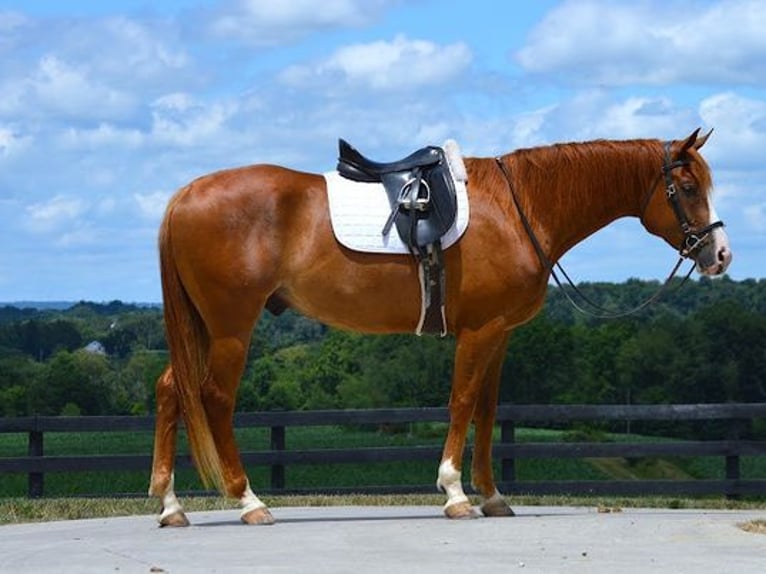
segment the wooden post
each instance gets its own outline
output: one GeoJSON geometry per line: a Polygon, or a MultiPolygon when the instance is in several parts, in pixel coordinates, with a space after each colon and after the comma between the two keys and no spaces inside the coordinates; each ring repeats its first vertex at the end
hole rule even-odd
{"type": "MultiPolygon", "coordinates": [[[[726,479],[730,481],[737,481],[741,478],[740,457],[738,451],[734,454],[725,456],[725,471],[726,479]]],[[[728,434],[728,440],[735,444],[735,448],[739,441],[742,427],[743,421],[739,419],[731,419],[728,434]]],[[[727,489],[726,498],[730,500],[736,500],[741,498],[735,487],[734,491],[727,489]]]]}
{"type": "MultiPolygon", "coordinates": [[[[271,429],[270,450],[275,451],[284,451],[286,447],[285,430],[285,426],[272,426],[271,429]]],[[[285,487],[285,468],[283,464],[273,464],[271,467],[271,488],[274,490],[283,490],[285,487]]]]}
{"type": "MultiPolygon", "coordinates": [[[[28,498],[39,498],[43,496],[44,492],[44,474],[41,472],[28,472],[28,498]]],[[[43,431],[35,430],[29,432],[28,445],[28,456],[33,457],[42,457],[44,453],[43,431]]]]}
{"type": "MultiPolygon", "coordinates": [[[[503,457],[501,460],[501,480],[505,483],[510,483],[516,481],[515,458],[507,458],[503,457]]],[[[503,420],[501,423],[501,444],[513,444],[515,441],[515,422],[511,420],[503,420]]]]}

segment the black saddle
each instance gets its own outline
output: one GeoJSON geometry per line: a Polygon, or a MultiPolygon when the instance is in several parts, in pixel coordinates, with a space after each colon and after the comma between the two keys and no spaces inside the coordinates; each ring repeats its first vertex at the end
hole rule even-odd
{"type": "Polygon", "coordinates": [[[381,182],[386,190],[392,211],[381,232],[387,236],[394,222],[403,242],[413,250],[423,253],[426,247],[439,241],[454,223],[457,211],[457,201],[454,183],[443,148],[433,146],[424,147],[397,161],[382,163],[368,159],[346,141],[339,139],[339,158],[337,169],[340,175],[352,180],[366,182],[381,182]]]}
{"type": "Polygon", "coordinates": [[[399,160],[386,163],[377,162],[365,157],[345,140],[339,138],[339,161],[343,163],[342,175],[354,180],[372,182],[381,181],[382,174],[412,170],[419,167],[424,168],[438,164],[443,158],[443,149],[432,146],[424,147],[399,160]]]}

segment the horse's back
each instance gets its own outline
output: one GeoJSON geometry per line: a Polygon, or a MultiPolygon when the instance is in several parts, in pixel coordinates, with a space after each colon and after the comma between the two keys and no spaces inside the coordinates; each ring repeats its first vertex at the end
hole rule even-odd
{"type": "MultiPolygon", "coordinates": [[[[180,206],[193,211],[198,208],[203,214],[207,210],[233,211],[244,214],[262,210],[267,207],[284,208],[283,203],[302,203],[311,195],[315,195],[323,188],[324,182],[323,177],[317,174],[303,172],[271,164],[257,164],[217,171],[197,178],[181,189],[171,201],[171,207],[180,206]]],[[[218,211],[212,211],[210,215],[218,215],[218,211]]]]}

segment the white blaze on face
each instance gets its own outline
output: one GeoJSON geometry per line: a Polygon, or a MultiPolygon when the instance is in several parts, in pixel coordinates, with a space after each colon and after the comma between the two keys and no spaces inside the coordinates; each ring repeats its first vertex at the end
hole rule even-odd
{"type": "MultiPolygon", "coordinates": [[[[724,227],[720,226],[711,231],[710,245],[706,248],[711,251],[712,259],[704,262],[698,261],[697,267],[699,272],[706,275],[715,275],[724,273],[731,262],[732,258],[732,254],[727,233],[725,231],[724,227]]],[[[712,200],[708,197],[709,217],[708,225],[712,224],[720,220],[713,204],[712,200]]]]}

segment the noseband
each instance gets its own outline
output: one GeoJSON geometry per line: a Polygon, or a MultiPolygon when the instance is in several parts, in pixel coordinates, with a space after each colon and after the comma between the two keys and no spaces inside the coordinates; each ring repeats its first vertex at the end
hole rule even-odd
{"type": "MultiPolygon", "coordinates": [[[[678,191],[672,179],[672,170],[688,165],[690,161],[681,159],[672,161],[671,154],[671,142],[667,141],[664,145],[665,150],[661,176],[664,180],[666,197],[670,203],[674,213],[684,235],[684,238],[679,249],[679,254],[686,258],[694,258],[700,250],[709,242],[712,230],[723,226],[724,224],[720,219],[704,227],[696,230],[691,226],[678,197],[678,191]]],[[[643,223],[644,213],[657,187],[655,182],[641,210],[641,220],[643,223]]]]}

